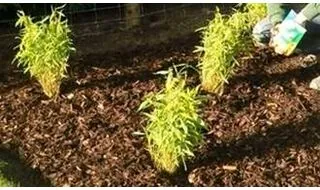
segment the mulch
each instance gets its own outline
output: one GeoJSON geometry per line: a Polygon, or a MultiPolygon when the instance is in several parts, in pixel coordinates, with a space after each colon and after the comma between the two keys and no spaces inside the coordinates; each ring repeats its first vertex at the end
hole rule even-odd
{"type": "MultiPolygon", "coordinates": [[[[166,69],[174,63],[185,63],[196,65],[198,58],[192,51],[199,41],[197,36],[192,35],[184,39],[176,40],[169,44],[162,44],[155,47],[142,47],[130,52],[114,52],[71,57],[69,71],[71,77],[62,84],[60,96],[55,102],[46,98],[37,82],[29,79],[10,63],[11,55],[1,57],[4,65],[0,80],[0,137],[1,147],[9,149],[22,155],[21,159],[30,167],[38,169],[43,177],[48,179],[53,186],[318,186],[320,182],[320,93],[308,88],[310,80],[320,74],[320,65],[315,65],[305,68],[301,66],[301,56],[285,58],[273,55],[270,51],[255,51],[253,58],[243,58],[240,66],[220,97],[205,92],[201,93],[209,98],[203,105],[201,113],[209,128],[205,135],[205,144],[196,150],[196,157],[187,164],[188,170],[181,169],[171,176],[156,170],[145,147],[145,138],[134,133],[143,131],[145,122],[143,117],[136,110],[146,94],[160,90],[163,86],[163,77],[152,74],[159,70],[166,69]]],[[[198,75],[192,72],[190,80],[193,84],[199,84],[198,75]]]]}

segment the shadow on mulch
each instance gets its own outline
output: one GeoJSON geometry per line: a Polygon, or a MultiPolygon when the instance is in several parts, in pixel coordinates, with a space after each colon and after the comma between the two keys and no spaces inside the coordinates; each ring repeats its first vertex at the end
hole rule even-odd
{"type": "Polygon", "coordinates": [[[4,177],[13,181],[21,187],[48,187],[52,186],[49,181],[45,179],[41,176],[40,171],[30,168],[20,161],[19,156],[14,154],[8,150],[1,148],[0,149],[0,160],[8,164],[4,164],[0,169],[0,171],[4,177]]]}
{"type": "MultiPolygon", "coordinates": [[[[288,71],[284,73],[275,73],[271,74],[267,73],[263,70],[254,74],[249,74],[242,76],[235,76],[231,78],[228,84],[225,89],[225,94],[232,94],[231,91],[232,91],[241,84],[245,84],[250,87],[250,93],[244,93],[234,98],[234,100],[230,99],[229,103],[229,107],[234,108],[234,111],[237,112],[248,106],[250,102],[254,101],[259,98],[259,91],[257,87],[262,88],[268,88],[278,84],[285,86],[285,91],[286,91],[293,95],[297,95],[297,87],[290,82],[294,81],[300,83],[310,83],[313,78],[320,76],[320,65],[317,64],[307,68],[299,68],[288,71]]],[[[302,100],[304,97],[299,96],[302,100]]]]}
{"type": "Polygon", "coordinates": [[[23,80],[21,80],[19,81],[4,87],[1,87],[0,92],[0,93],[7,92],[13,90],[19,89],[23,87],[29,83],[31,83],[31,80],[25,79],[23,80]]]}
{"type": "MultiPolygon", "coordinates": [[[[240,83],[247,82],[253,85],[258,86],[263,85],[264,87],[268,87],[276,83],[282,82],[282,84],[290,82],[291,79],[296,79],[296,82],[309,82],[320,74],[320,64],[316,64],[305,68],[303,67],[297,67],[292,69],[285,72],[267,73],[266,68],[276,64],[282,64],[283,60],[279,62],[278,60],[285,59],[278,56],[271,59],[267,61],[262,61],[265,64],[256,63],[251,63],[246,69],[248,74],[237,76],[232,77],[230,80],[230,88],[232,88],[232,85],[236,85],[240,83]],[[250,72],[251,70],[255,73],[250,72]]],[[[297,62],[302,62],[297,60],[293,60],[297,62]]]]}
{"type": "Polygon", "coordinates": [[[151,44],[143,45],[137,47],[133,50],[129,49],[128,51],[114,52],[112,51],[106,52],[103,54],[100,52],[81,55],[76,55],[74,54],[71,58],[69,62],[71,66],[80,65],[78,64],[89,67],[94,67],[106,69],[114,66],[119,67],[128,67],[133,66],[133,59],[136,57],[142,56],[146,58],[153,57],[160,57],[164,55],[168,54],[168,52],[180,51],[193,51],[195,45],[199,43],[200,39],[199,35],[193,33],[186,36],[172,39],[170,42],[163,42],[155,46],[151,44]],[[176,44],[173,47],[172,44],[176,44]]]}
{"type": "MultiPolygon", "coordinates": [[[[211,144],[205,145],[209,148],[204,153],[198,154],[197,159],[191,163],[187,164],[189,172],[191,171],[196,168],[204,167],[212,165],[216,165],[227,164],[235,161],[242,160],[246,157],[263,157],[274,148],[278,152],[282,152],[289,148],[297,148],[312,147],[320,144],[320,113],[313,113],[303,121],[295,124],[290,123],[272,127],[262,133],[258,133],[238,140],[234,140],[230,142],[225,142],[221,144],[211,144]]],[[[172,181],[172,183],[182,186],[193,186],[188,181],[188,172],[185,172],[182,167],[175,176],[169,177],[172,181]]]]}
{"type": "Polygon", "coordinates": [[[148,70],[143,70],[145,71],[140,71],[137,73],[131,73],[119,75],[114,75],[107,77],[104,79],[95,79],[83,84],[79,84],[74,80],[69,80],[62,84],[61,89],[61,93],[69,93],[75,90],[76,89],[80,89],[78,90],[85,89],[98,88],[103,89],[107,87],[117,87],[125,84],[126,83],[131,83],[137,81],[146,81],[155,79],[159,77],[159,76],[148,70]]]}
{"type": "MultiPolygon", "coordinates": [[[[124,74],[117,74],[100,79],[96,79],[90,80],[83,84],[79,84],[75,81],[80,78],[72,78],[62,83],[61,88],[61,93],[69,93],[77,89],[87,89],[98,88],[103,89],[107,87],[115,88],[121,86],[125,84],[129,84],[138,81],[142,82],[152,80],[159,79],[163,76],[155,74],[159,71],[167,70],[175,64],[182,63],[174,59],[170,61],[164,61],[161,63],[161,67],[156,69],[148,68],[148,65],[145,66],[144,69],[137,69],[132,66],[132,63],[128,64],[129,60],[126,60],[127,68],[121,68],[125,66],[119,62],[119,65],[116,64],[119,69],[124,74]]],[[[189,74],[194,74],[196,73],[193,69],[187,68],[189,74]]],[[[186,63],[195,67],[196,62],[192,62],[186,63]]],[[[112,66],[111,65],[105,66],[107,67],[101,67],[104,69],[112,66]]],[[[81,72],[82,72],[87,69],[82,69],[81,72]]],[[[87,70],[94,66],[90,66],[87,70]]],[[[79,75],[79,73],[76,74],[79,75]]]]}
{"type": "MultiPolygon", "coordinates": [[[[186,52],[194,47],[185,45],[188,44],[197,44],[199,40],[199,36],[193,34],[184,38],[174,39],[172,40],[176,45],[172,47],[171,43],[163,43],[156,46],[145,45],[137,48],[133,51],[123,52],[107,52],[104,54],[99,53],[83,55],[79,57],[76,55],[72,56],[69,62],[70,66],[69,70],[72,72],[76,68],[77,71],[71,75],[75,74],[80,76],[94,68],[108,69],[113,67],[118,69],[135,70],[135,66],[142,63],[135,63],[134,58],[142,55],[144,60],[146,58],[144,57],[161,58],[169,51],[179,51],[184,48],[186,52]]],[[[164,63],[161,68],[154,71],[150,70],[146,65],[146,70],[137,70],[134,72],[125,72],[125,74],[109,76],[104,79],[91,80],[87,83],[78,85],[76,82],[77,78],[71,77],[62,83],[61,88],[61,93],[69,93],[76,89],[96,88],[94,87],[105,88],[106,86],[115,87],[123,85],[125,83],[131,83],[137,81],[145,81],[155,79],[160,76],[153,73],[159,70],[165,70],[172,66],[172,63],[180,64],[179,60],[173,60],[172,62],[164,63]]],[[[0,86],[2,81],[6,85],[0,88],[0,93],[7,92],[11,90],[16,90],[33,81],[30,77],[20,73],[22,72],[13,75],[7,71],[4,71],[3,75],[0,76],[0,86]],[[4,76],[10,76],[14,76],[14,79],[8,79],[4,76]]],[[[10,65],[9,61],[4,60],[6,65],[10,65]]]]}

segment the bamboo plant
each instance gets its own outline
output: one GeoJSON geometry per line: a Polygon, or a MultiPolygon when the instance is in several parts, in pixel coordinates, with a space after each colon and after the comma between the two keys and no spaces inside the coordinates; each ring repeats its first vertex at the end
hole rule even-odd
{"type": "Polygon", "coordinates": [[[199,67],[201,71],[201,80],[203,89],[207,91],[219,94],[223,92],[223,87],[228,81],[228,80],[233,73],[234,68],[238,63],[236,59],[240,53],[249,53],[253,44],[251,36],[251,30],[256,23],[266,15],[266,8],[264,4],[247,4],[244,9],[244,11],[234,10],[232,16],[222,15],[217,7],[215,14],[214,19],[209,22],[208,26],[199,29],[202,33],[202,46],[197,46],[195,52],[198,52],[200,56],[200,60],[199,67]]]}
{"type": "Polygon", "coordinates": [[[169,68],[166,81],[165,88],[159,92],[150,94],[146,97],[145,101],[140,105],[139,110],[150,110],[152,113],[144,112],[144,114],[147,118],[147,126],[145,130],[145,134],[147,139],[147,148],[155,164],[158,169],[173,174],[182,164],[186,167],[185,161],[194,156],[194,149],[202,142],[203,138],[201,131],[206,128],[205,124],[198,114],[198,108],[203,99],[198,96],[198,87],[191,89],[186,87],[185,74],[179,73],[175,76],[173,70],[169,68]]]}
{"type": "Polygon", "coordinates": [[[22,11],[18,11],[18,16],[19,18],[16,23],[16,27],[22,28],[19,35],[20,43],[16,48],[18,51],[13,62],[17,62],[18,66],[22,66],[25,73],[29,72],[31,76],[36,78],[41,85],[44,92],[49,98],[56,97],[59,93],[60,86],[62,79],[66,77],[67,62],[69,58],[70,53],[75,50],[70,35],[71,31],[65,18],[65,16],[62,11],[64,6],[52,9],[52,14],[39,21],[35,22],[34,19],[27,15],[22,11]]]}

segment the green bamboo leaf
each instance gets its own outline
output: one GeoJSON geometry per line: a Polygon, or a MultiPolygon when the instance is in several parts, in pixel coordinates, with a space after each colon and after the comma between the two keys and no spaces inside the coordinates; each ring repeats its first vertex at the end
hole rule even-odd
{"type": "Polygon", "coordinates": [[[154,73],[157,75],[166,75],[170,72],[166,71],[158,71],[154,73]]]}
{"type": "Polygon", "coordinates": [[[145,101],[141,103],[138,109],[138,111],[144,110],[144,109],[148,108],[150,104],[149,101],[145,101]]]}
{"type": "Polygon", "coordinates": [[[20,30],[18,39],[21,43],[13,49],[18,49],[18,52],[12,62],[17,62],[17,66],[22,66],[24,69],[24,73],[28,72],[38,80],[47,96],[51,97],[56,96],[59,91],[59,86],[63,78],[67,77],[67,62],[70,52],[75,51],[71,40],[68,34],[71,31],[68,26],[66,20],[62,21],[61,19],[63,14],[57,13],[57,10],[52,10],[52,14],[37,22],[33,22],[33,18],[25,15],[23,11],[18,11],[17,14],[19,18],[16,23],[16,27],[24,27],[20,30]]]}
{"type": "Polygon", "coordinates": [[[244,52],[250,51],[250,47],[253,41],[245,36],[250,33],[252,28],[256,22],[265,16],[266,10],[264,5],[258,4],[247,4],[244,12],[241,12],[235,9],[231,15],[232,16],[225,16],[220,13],[218,9],[217,9],[213,19],[210,21],[208,26],[203,29],[202,34],[201,46],[197,46],[194,52],[199,53],[200,59],[198,66],[201,71],[201,77],[202,85],[205,90],[216,93],[220,92],[223,86],[233,74],[234,69],[239,63],[234,59],[240,52],[244,52]]]}
{"type": "MultiPolygon", "coordinates": [[[[202,137],[200,128],[202,130],[201,121],[197,113],[198,109],[199,101],[197,97],[197,90],[186,88],[186,73],[181,71],[187,66],[184,64],[174,65],[174,68],[168,70],[167,78],[165,88],[152,95],[153,99],[148,95],[152,109],[150,113],[141,113],[147,117],[146,135],[148,146],[148,150],[156,166],[161,170],[165,170],[171,173],[175,171],[182,163],[182,162],[190,157],[195,147],[198,146],[201,141],[199,141],[202,137]],[[182,69],[178,71],[178,67],[182,67],[182,69]]],[[[139,107],[144,107],[145,100],[139,107]]]]}

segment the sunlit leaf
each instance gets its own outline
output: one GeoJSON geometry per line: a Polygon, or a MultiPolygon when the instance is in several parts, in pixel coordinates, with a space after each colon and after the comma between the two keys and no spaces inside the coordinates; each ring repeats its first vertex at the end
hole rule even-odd
{"type": "Polygon", "coordinates": [[[52,8],[52,12],[50,16],[48,16],[37,22],[33,22],[33,18],[25,15],[23,11],[18,11],[17,14],[19,18],[16,23],[16,27],[21,27],[18,39],[20,40],[20,44],[14,49],[19,49],[13,61],[17,63],[18,66],[22,65],[25,73],[29,72],[31,76],[36,78],[41,85],[45,94],[50,97],[55,97],[58,95],[61,82],[63,78],[67,77],[66,70],[68,58],[71,51],[75,51],[71,38],[69,37],[71,31],[62,12],[62,7],[55,8],[57,9],[52,8]]]}

